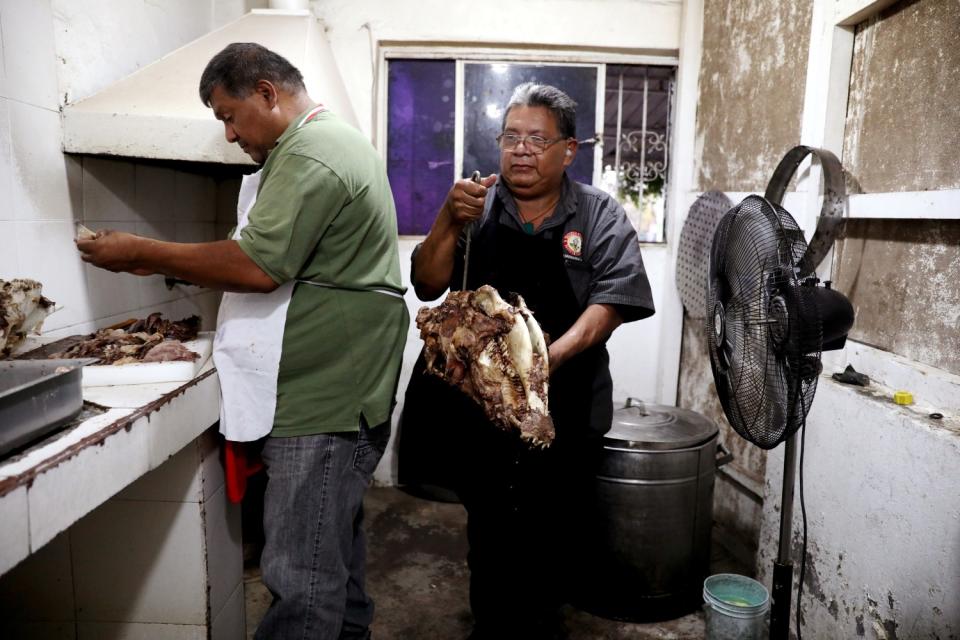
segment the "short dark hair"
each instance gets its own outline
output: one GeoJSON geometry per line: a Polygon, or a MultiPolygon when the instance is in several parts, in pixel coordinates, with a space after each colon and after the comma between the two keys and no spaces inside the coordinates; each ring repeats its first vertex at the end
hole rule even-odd
{"type": "Polygon", "coordinates": [[[505,109],[501,129],[505,128],[506,120],[510,110],[515,106],[528,107],[544,107],[551,111],[556,119],[560,134],[566,138],[576,138],[576,115],[577,103],[561,90],[550,85],[527,82],[517,86],[505,109]]]}
{"type": "Polygon", "coordinates": [[[278,54],[256,43],[232,43],[215,55],[208,63],[202,74],[199,87],[200,99],[209,108],[212,91],[218,86],[222,87],[227,94],[235,98],[244,98],[254,91],[259,80],[266,80],[292,93],[298,93],[305,90],[303,77],[299,70],[286,59],[278,54]]]}

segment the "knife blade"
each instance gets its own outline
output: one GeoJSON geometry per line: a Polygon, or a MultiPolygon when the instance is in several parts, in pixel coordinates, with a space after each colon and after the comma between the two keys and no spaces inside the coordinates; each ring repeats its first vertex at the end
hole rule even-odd
{"type": "MultiPolygon", "coordinates": [[[[462,285],[461,290],[467,290],[467,283],[469,263],[471,248],[472,234],[474,222],[470,222],[466,227],[466,239],[464,259],[462,285]]],[[[471,179],[474,183],[479,184],[481,183],[481,175],[480,171],[476,170],[472,174],[471,179]]]]}

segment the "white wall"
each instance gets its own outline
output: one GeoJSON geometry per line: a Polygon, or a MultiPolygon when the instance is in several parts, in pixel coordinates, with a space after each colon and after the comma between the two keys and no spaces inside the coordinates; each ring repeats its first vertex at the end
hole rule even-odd
{"type": "Polygon", "coordinates": [[[164,0],[160,2],[145,0],[43,0],[52,5],[55,31],[59,94],[61,102],[75,102],[89,96],[197,38],[245,14],[249,9],[266,7],[268,0],[164,0]]]}
{"type": "Polygon", "coordinates": [[[195,288],[167,291],[160,277],[143,278],[109,273],[83,265],[73,244],[74,221],[82,221],[94,229],[108,227],[171,240],[202,241],[220,237],[223,225],[217,226],[217,184],[204,168],[187,165],[156,165],[127,160],[63,155],[59,111],[65,100],[78,100],[246,11],[248,5],[261,6],[264,2],[237,0],[172,0],[168,2],[91,0],[0,0],[0,205],[0,278],[26,277],[42,281],[45,294],[62,307],[45,322],[45,332],[53,337],[86,332],[115,321],[157,310],[176,318],[199,312],[209,329],[215,316],[218,295],[195,288]]]}
{"type": "Polygon", "coordinates": [[[607,345],[610,356],[610,366],[613,383],[613,396],[615,405],[632,396],[648,402],[658,402],[657,394],[664,371],[663,365],[659,362],[660,342],[662,331],[665,287],[674,287],[673,275],[669,268],[669,247],[665,245],[643,245],[641,250],[652,290],[654,304],[658,312],[651,318],[623,325],[615,331],[607,345]]]}
{"type": "MultiPolygon", "coordinates": [[[[871,376],[872,388],[864,390],[837,383],[823,375],[807,422],[804,480],[808,519],[808,556],[803,599],[804,635],[819,638],[952,638],[960,636],[960,402],[960,377],[903,359],[850,341],[844,354],[825,354],[825,372],[840,370],[847,362],[871,376]],[[912,390],[917,404],[904,408],[891,402],[894,388],[912,390]],[[928,417],[935,411],[945,415],[940,421],[928,417]]],[[[777,556],[783,464],[783,446],[770,451],[766,469],[764,509],[757,568],[758,578],[770,586],[773,559],[777,556]]],[[[792,544],[795,582],[798,578],[801,543],[801,524],[798,483],[794,512],[792,544]]]]}
{"type": "Polygon", "coordinates": [[[76,522],[0,578],[0,625],[4,638],[136,638],[144,640],[203,638],[234,640],[244,637],[243,569],[240,507],[227,501],[224,473],[219,452],[219,436],[212,427],[164,462],[76,522]]]}
{"type": "Polygon", "coordinates": [[[491,44],[514,44],[519,47],[556,46],[591,49],[623,49],[641,52],[675,53],[679,47],[681,0],[523,0],[492,0],[479,4],[460,0],[312,0],[311,7],[327,26],[327,33],[362,129],[369,135],[375,130],[372,123],[376,115],[373,91],[375,80],[376,45],[381,42],[465,45],[476,48],[491,44]]]}
{"type": "Polygon", "coordinates": [[[211,2],[197,2],[193,0],[167,0],[162,3],[141,2],[118,2],[114,0],[86,0],[82,2],[67,0],[53,0],[58,59],[61,72],[59,76],[59,94],[68,102],[75,102],[96,92],[210,30],[212,24],[213,6],[211,2]]]}

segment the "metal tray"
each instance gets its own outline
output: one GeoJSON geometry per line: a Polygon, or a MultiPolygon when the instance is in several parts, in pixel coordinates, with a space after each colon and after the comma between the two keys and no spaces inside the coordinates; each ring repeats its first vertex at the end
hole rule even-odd
{"type": "Polygon", "coordinates": [[[0,361],[0,455],[19,447],[51,431],[74,417],[82,407],[82,367],[96,360],[90,359],[67,359],[63,360],[24,360],[0,361]]]}

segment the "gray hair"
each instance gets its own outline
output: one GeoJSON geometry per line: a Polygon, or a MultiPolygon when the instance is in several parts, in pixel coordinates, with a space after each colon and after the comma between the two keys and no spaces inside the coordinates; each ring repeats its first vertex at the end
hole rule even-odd
{"type": "Polygon", "coordinates": [[[561,135],[566,138],[576,138],[576,113],[577,103],[561,90],[549,85],[528,82],[519,85],[515,88],[504,112],[501,130],[505,128],[507,116],[513,107],[545,107],[554,115],[561,135]]]}
{"type": "Polygon", "coordinates": [[[259,80],[266,80],[287,91],[295,94],[306,90],[301,72],[282,56],[256,43],[232,43],[215,55],[208,63],[202,74],[199,87],[200,99],[209,108],[211,95],[215,87],[220,86],[233,98],[245,98],[254,91],[259,80]]]}

